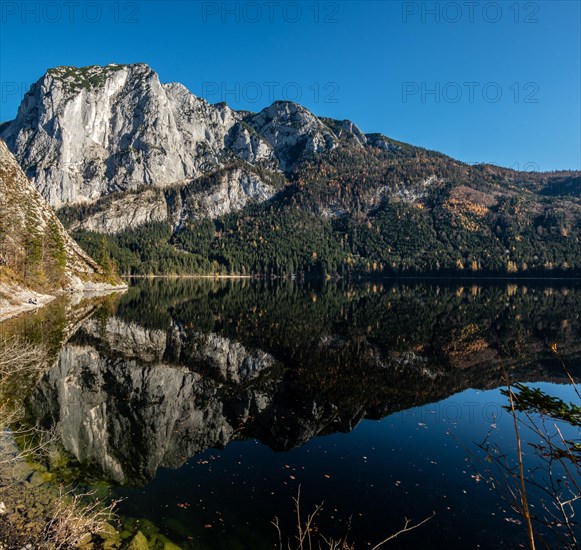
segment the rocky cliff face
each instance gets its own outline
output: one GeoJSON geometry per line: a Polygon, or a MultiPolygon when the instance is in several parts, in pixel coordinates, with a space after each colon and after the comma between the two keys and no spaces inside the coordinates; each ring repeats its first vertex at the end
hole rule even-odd
{"type": "Polygon", "coordinates": [[[82,209],[80,215],[70,222],[70,231],[84,230],[112,234],[118,233],[126,229],[134,229],[151,222],[167,222],[177,229],[188,221],[206,218],[216,218],[225,214],[242,210],[248,204],[266,201],[275,195],[276,189],[273,185],[262,180],[260,176],[252,170],[239,166],[232,166],[215,171],[208,176],[202,176],[187,183],[168,188],[142,187],[134,191],[109,195],[82,209]]]}
{"type": "Polygon", "coordinates": [[[285,171],[292,169],[297,159],[304,155],[312,154],[331,150],[338,145],[340,139],[320,119],[298,104],[286,101],[278,101],[259,113],[248,118],[247,123],[270,145],[281,168],[285,171]]]}
{"type": "Polygon", "coordinates": [[[105,289],[120,285],[120,281],[103,273],[102,269],[86,254],[68,234],[52,210],[37,190],[27,179],[17,162],[4,143],[0,139],[0,277],[0,283],[3,287],[2,307],[8,309],[19,304],[11,304],[10,295],[25,287],[46,292],[105,289]]]}
{"type": "Polygon", "coordinates": [[[104,204],[98,205],[85,217],[72,223],[69,229],[73,231],[82,229],[92,231],[113,234],[126,229],[132,229],[151,222],[162,222],[168,220],[169,216],[168,206],[163,193],[156,189],[144,189],[140,192],[123,194],[113,197],[104,204]]]}
{"type": "MultiPolygon", "coordinates": [[[[2,127],[0,134],[41,193],[53,207],[74,203],[94,201],[114,191],[130,190],[145,185],[161,187],[186,181],[214,171],[229,158],[234,157],[274,169],[289,170],[300,155],[332,149],[339,139],[324,123],[304,108],[291,102],[277,102],[259,114],[237,113],[224,104],[211,105],[195,96],[179,83],[162,84],[154,71],[144,64],[83,67],[60,67],[50,70],[30,88],[19,109],[16,119],[2,127]]],[[[244,178],[239,183],[243,187],[249,183],[244,178]]]]}
{"type": "Polygon", "coordinates": [[[233,112],[227,107],[212,107],[177,84],[162,85],[156,73],[142,63],[128,66],[89,67],[80,69],[63,67],[50,70],[32,87],[23,100],[16,119],[2,131],[2,136],[45,198],[55,207],[65,203],[91,201],[113,191],[131,189],[144,184],[167,185],[195,176],[216,164],[227,132],[236,120],[233,112]]]}
{"type": "Polygon", "coordinates": [[[198,188],[191,186],[187,193],[189,199],[188,203],[189,218],[216,218],[233,211],[239,211],[250,202],[262,202],[272,197],[275,193],[275,188],[271,185],[262,181],[258,176],[247,170],[237,168],[219,172],[214,179],[214,184],[208,188],[198,188]]]}

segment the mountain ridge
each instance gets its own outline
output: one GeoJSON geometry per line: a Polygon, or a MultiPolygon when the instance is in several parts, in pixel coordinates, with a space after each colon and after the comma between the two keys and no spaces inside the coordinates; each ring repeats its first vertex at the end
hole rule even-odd
{"type": "Polygon", "coordinates": [[[221,272],[230,274],[317,275],[424,273],[579,273],[581,269],[581,172],[522,172],[490,165],[469,165],[435,151],[400,142],[376,133],[365,134],[351,121],[318,117],[299,104],[279,100],[258,112],[234,111],[224,103],[212,105],[177,83],[162,84],[157,74],[145,64],[51,68],[26,94],[15,120],[1,126],[0,133],[41,192],[58,211],[62,221],[93,254],[104,248],[124,274],[221,272]]]}
{"type": "Polygon", "coordinates": [[[334,149],[343,142],[394,151],[404,148],[421,149],[389,138],[377,133],[364,134],[353,122],[316,116],[300,104],[291,101],[277,100],[259,112],[235,111],[224,102],[212,104],[196,96],[179,83],[161,83],[157,74],[144,63],[125,65],[90,66],[79,68],[63,66],[50,69],[33,85],[24,97],[15,119],[1,124],[0,133],[27,173],[53,207],[79,202],[91,202],[112,191],[129,190],[139,184],[172,185],[208,172],[227,155],[285,172],[292,171],[298,156],[334,149]],[[120,120],[120,108],[126,108],[146,126],[152,123],[158,127],[148,137],[160,134],[158,144],[145,142],[143,129],[126,128],[120,120]],[[117,159],[129,164],[136,162],[151,162],[140,172],[134,165],[131,179],[114,164],[117,159]],[[164,171],[154,164],[155,158],[141,158],[135,151],[147,152],[152,157],[159,153],[161,148],[165,163],[164,171]],[[186,155],[182,147],[173,158],[167,149],[177,139],[192,147],[186,155]],[[108,186],[95,189],[95,176],[104,176],[108,186]],[[104,170],[94,166],[96,160],[104,161],[104,170]],[[168,119],[168,128],[160,129],[164,117],[168,119]],[[83,155],[91,160],[84,163],[83,155]],[[126,159],[115,158],[126,154],[126,159]],[[99,147],[110,150],[96,151],[99,147]],[[79,119],[85,126],[80,128],[79,119]]]}

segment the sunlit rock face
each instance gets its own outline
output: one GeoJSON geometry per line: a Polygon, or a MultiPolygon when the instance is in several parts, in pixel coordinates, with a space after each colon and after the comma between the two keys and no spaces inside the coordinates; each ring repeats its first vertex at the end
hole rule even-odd
{"type": "Polygon", "coordinates": [[[284,172],[291,170],[299,157],[306,155],[328,151],[338,146],[340,140],[320,119],[298,104],[287,101],[279,101],[248,119],[248,123],[271,147],[284,172]]]}
{"type": "Polygon", "coordinates": [[[84,219],[75,221],[70,227],[70,231],[83,230],[112,234],[128,229],[134,229],[147,223],[168,221],[169,215],[169,209],[163,193],[153,189],[145,189],[138,193],[131,193],[125,194],[108,201],[106,208],[98,208],[84,219]]]}
{"type": "Polygon", "coordinates": [[[274,196],[275,190],[271,185],[264,182],[256,175],[244,169],[238,168],[221,172],[214,180],[214,185],[204,190],[191,189],[186,196],[189,200],[188,209],[189,218],[217,218],[230,212],[242,210],[250,202],[263,202],[274,196]]]}
{"type": "Polygon", "coordinates": [[[80,219],[74,220],[69,227],[70,231],[85,230],[111,234],[115,234],[128,229],[135,229],[146,224],[165,221],[176,229],[193,220],[219,217],[229,213],[239,211],[249,204],[263,202],[273,197],[277,191],[274,186],[264,181],[249,169],[238,166],[218,170],[206,177],[202,177],[181,185],[167,189],[149,187],[126,193],[116,193],[101,200],[92,205],[88,214],[80,219]]]}
{"type": "MultiPolygon", "coordinates": [[[[231,110],[224,102],[213,106],[177,83],[162,84],[157,74],[145,64],[52,68],[31,87],[21,104],[16,119],[0,127],[0,134],[41,193],[54,208],[69,204],[93,202],[114,192],[132,190],[145,186],[161,188],[184,184],[204,174],[214,173],[233,159],[275,171],[290,171],[301,156],[332,150],[341,139],[320,119],[298,104],[280,101],[256,114],[231,110]]],[[[265,184],[255,182],[242,170],[229,174],[241,188],[233,193],[230,181],[228,195],[249,195],[261,201],[273,194],[264,188],[248,190],[265,184]]],[[[210,217],[230,210],[217,195],[202,198],[210,217]]],[[[353,123],[339,123],[338,133],[362,143],[367,139],[353,123]]],[[[108,232],[114,230],[111,220],[94,218],[85,222],[108,232]]],[[[134,217],[145,218],[145,212],[137,210],[134,217]]],[[[157,210],[153,218],[158,219],[163,213],[157,210]]],[[[239,204],[239,199],[230,196],[229,200],[239,204]]]]}
{"type": "Polygon", "coordinates": [[[237,120],[235,113],[224,105],[214,106],[195,96],[179,84],[161,84],[156,73],[143,64],[83,68],[59,67],[48,71],[26,94],[15,120],[2,129],[1,135],[41,192],[52,206],[94,200],[113,191],[132,189],[142,184],[165,185],[191,178],[216,165],[228,131],[237,120]]]}

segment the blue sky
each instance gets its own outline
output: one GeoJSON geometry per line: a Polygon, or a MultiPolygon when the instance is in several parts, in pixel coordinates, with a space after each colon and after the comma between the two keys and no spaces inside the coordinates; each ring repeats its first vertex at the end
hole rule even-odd
{"type": "Polygon", "coordinates": [[[276,99],[295,99],[319,115],[352,120],[365,132],[381,132],[393,138],[441,151],[466,162],[489,162],[517,168],[540,169],[581,169],[581,2],[573,1],[530,2],[500,1],[381,2],[315,1],[298,2],[144,1],[2,1],[0,19],[0,121],[13,118],[25,90],[51,66],[146,62],[158,73],[162,82],[178,81],[212,103],[225,100],[234,108],[258,111],[276,99]]]}

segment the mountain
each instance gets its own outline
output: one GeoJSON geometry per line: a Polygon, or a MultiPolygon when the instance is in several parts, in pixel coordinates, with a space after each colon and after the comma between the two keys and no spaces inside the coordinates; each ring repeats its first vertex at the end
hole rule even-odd
{"type": "Polygon", "coordinates": [[[581,270],[581,172],[521,172],[489,165],[468,165],[439,153],[393,140],[380,134],[364,134],[353,122],[318,117],[295,102],[279,101],[257,113],[231,110],[225,103],[210,105],[178,84],[163,84],[147,65],[139,64],[52,68],[26,93],[15,120],[0,125],[0,134],[43,196],[59,211],[59,217],[88,251],[115,262],[122,273],[223,273],[316,276],[357,274],[384,275],[407,273],[506,274],[579,274],[581,270]]]}
{"type": "Polygon", "coordinates": [[[0,318],[49,300],[53,293],[90,290],[105,290],[123,286],[116,276],[105,272],[103,268],[84,252],[69,235],[52,210],[37,190],[28,180],[4,142],[0,141],[0,303],[2,310],[0,318]]]}
{"type": "Polygon", "coordinates": [[[237,113],[224,104],[212,105],[195,96],[180,84],[161,84],[157,74],[144,64],[83,67],[60,67],[50,70],[30,88],[19,109],[16,119],[2,127],[0,134],[38,188],[53,207],[74,203],[90,202],[116,191],[127,191],[146,184],[161,187],[181,183],[213,171],[229,158],[236,157],[250,162],[292,168],[292,152],[300,148],[313,153],[333,145],[334,135],[319,119],[298,105],[276,104],[255,116],[237,113]]]}

